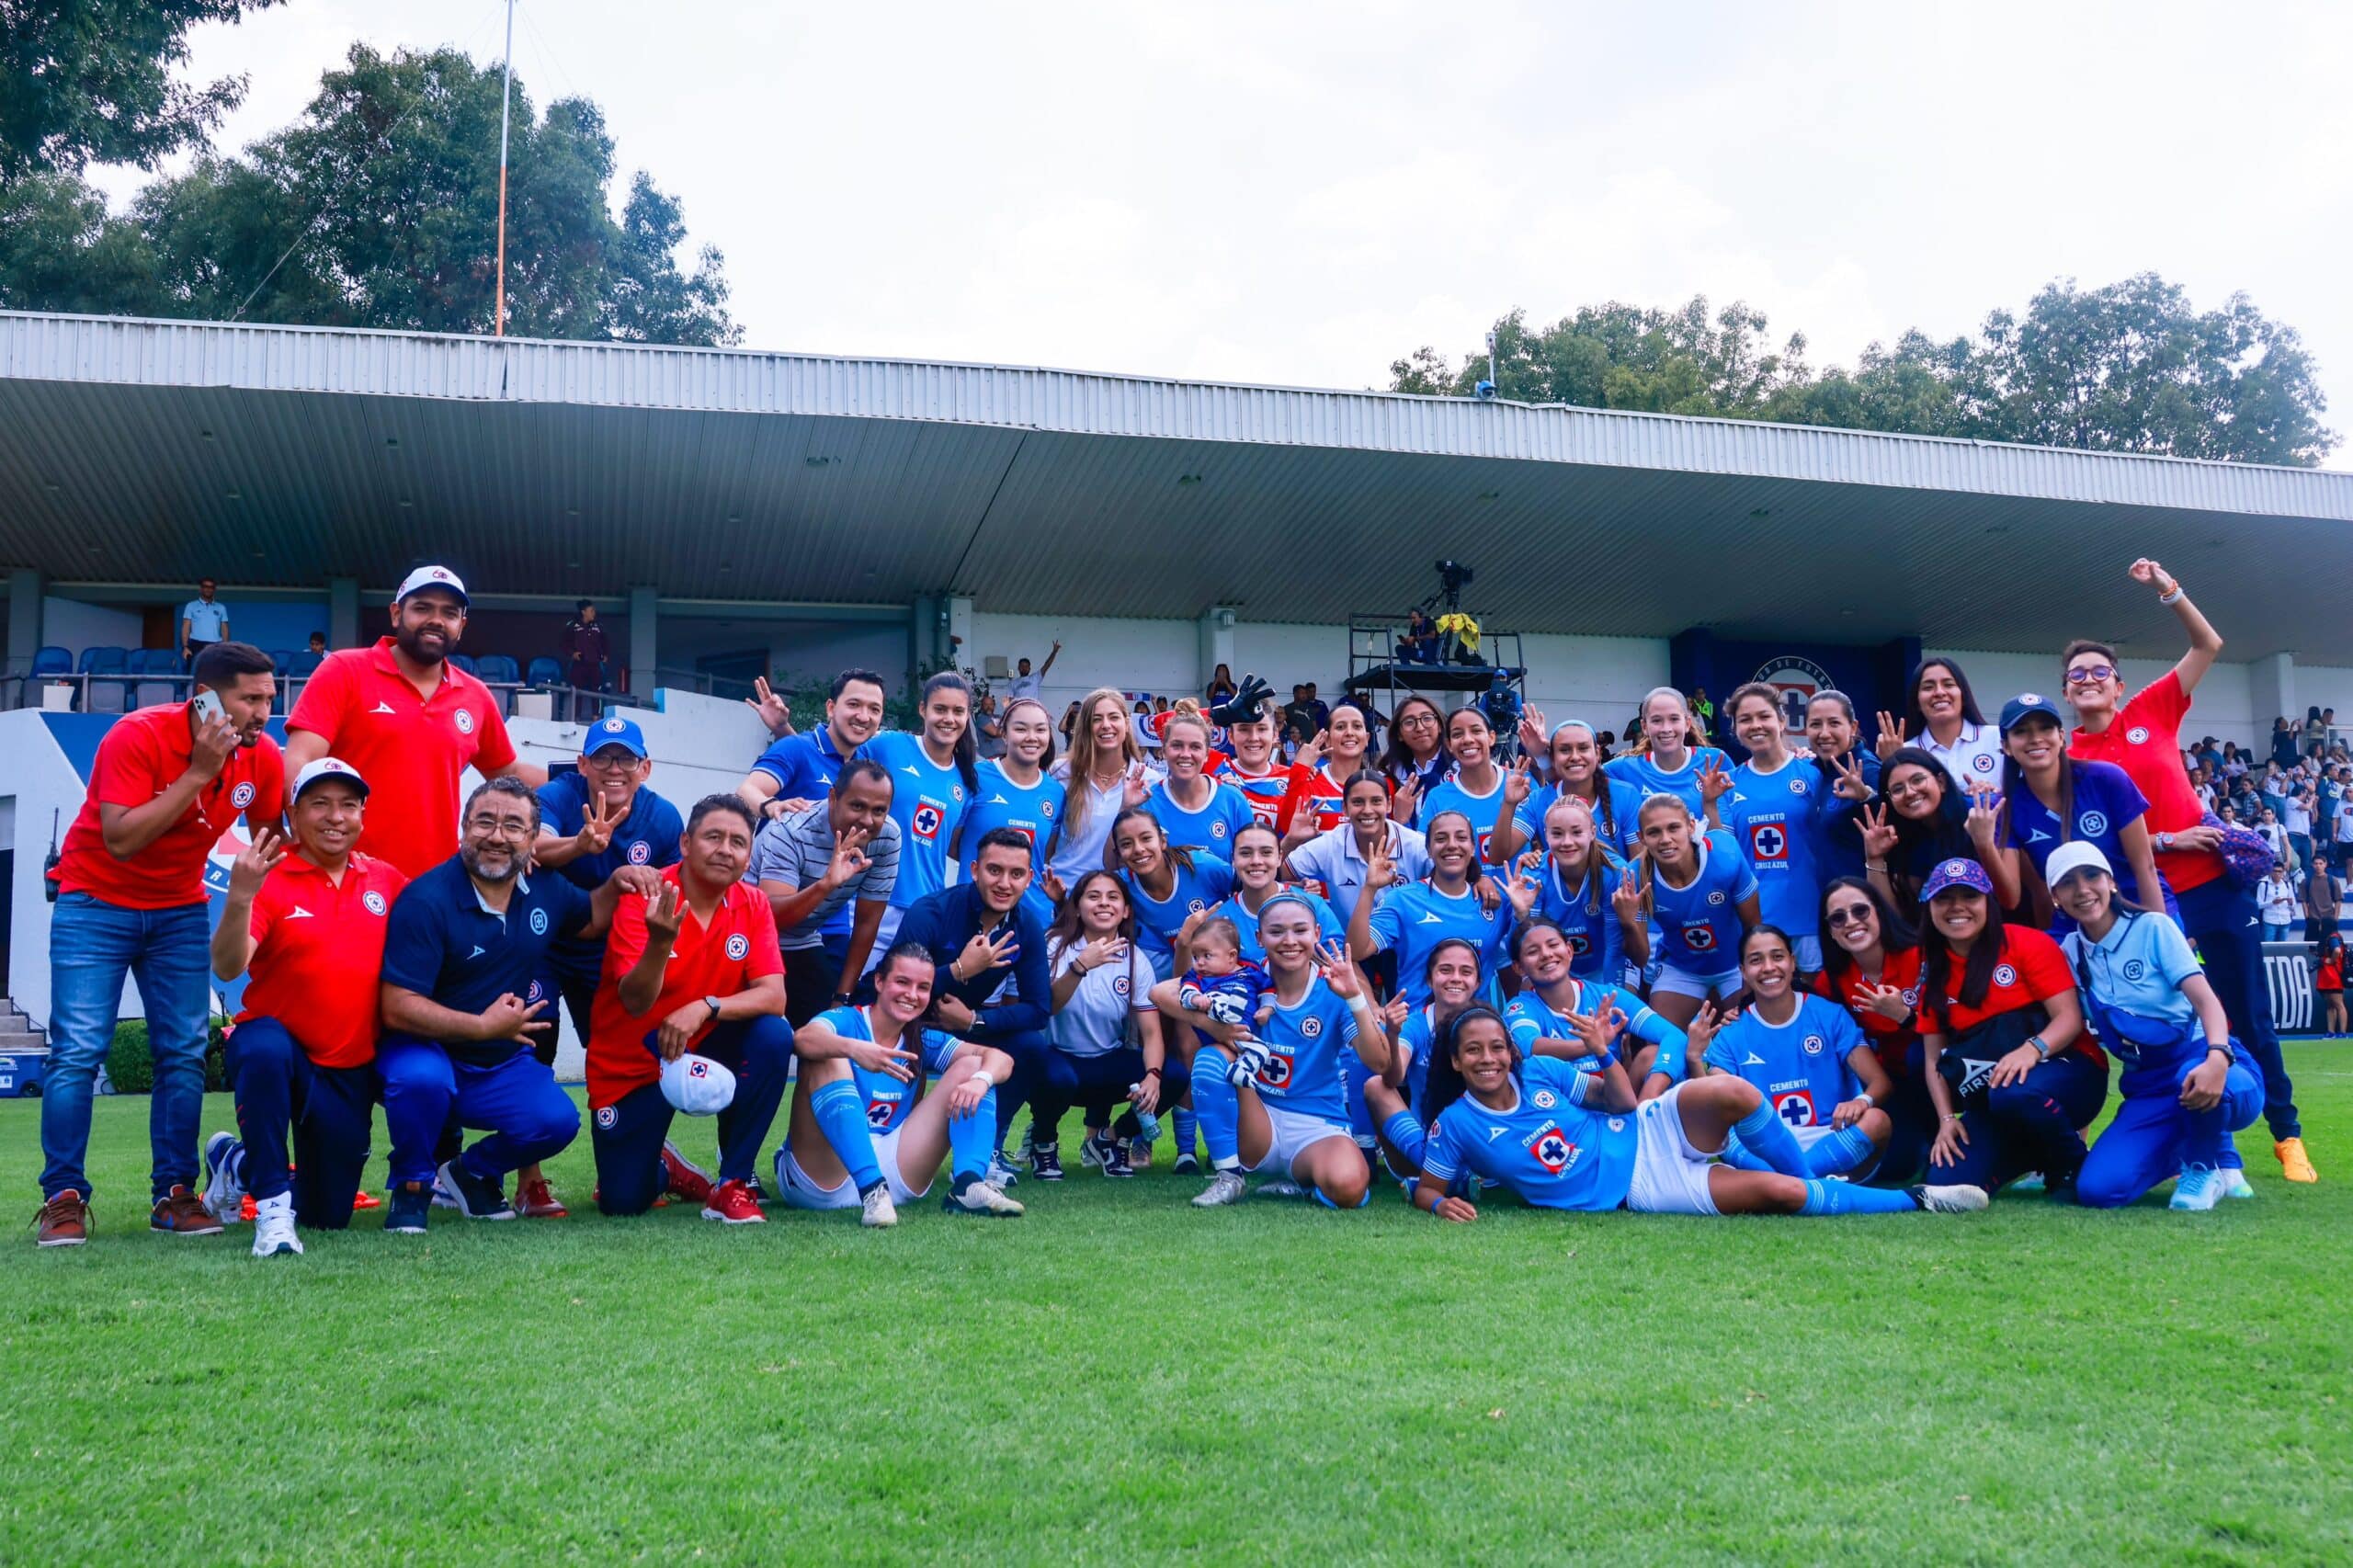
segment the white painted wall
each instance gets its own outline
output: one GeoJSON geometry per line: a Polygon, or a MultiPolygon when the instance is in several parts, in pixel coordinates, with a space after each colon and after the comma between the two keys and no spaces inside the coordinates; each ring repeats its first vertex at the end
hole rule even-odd
{"type": "Polygon", "coordinates": [[[140,614],[45,595],[43,601],[42,642],[69,650],[78,658],[83,650],[94,645],[138,648],[143,643],[143,620],[140,614]]]}
{"type": "MultiPolygon", "coordinates": [[[[2052,698],[2065,709],[2060,669],[2055,654],[2027,654],[1952,649],[1927,649],[1923,656],[1952,658],[1963,670],[1988,722],[1996,721],[2000,707],[2011,698],[2029,691],[2052,698]]],[[[2206,736],[2252,746],[2266,738],[2275,715],[2254,713],[2249,665],[2220,663],[2210,671],[2194,692],[2192,711],[2182,728],[2189,740],[2206,736]]],[[[2136,690],[2165,675],[2174,661],[2125,659],[2122,673],[2129,688],[2136,690]]],[[[2302,693],[2305,671],[2297,670],[2297,690],[2302,693]]]]}

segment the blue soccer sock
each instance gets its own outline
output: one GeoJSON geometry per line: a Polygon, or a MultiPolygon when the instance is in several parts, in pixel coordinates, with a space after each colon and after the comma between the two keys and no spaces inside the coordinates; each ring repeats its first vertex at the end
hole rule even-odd
{"type": "Polygon", "coordinates": [[[1198,1119],[1192,1109],[1179,1108],[1172,1110],[1171,1117],[1177,1157],[1194,1154],[1198,1146],[1198,1119]]]}
{"type": "Polygon", "coordinates": [[[951,1115],[948,1123],[951,1176],[960,1180],[966,1177],[984,1178],[995,1151],[995,1117],[997,1088],[994,1084],[983,1093],[977,1108],[970,1115],[951,1115]]]}
{"type": "Polygon", "coordinates": [[[1811,1176],[1805,1153],[1772,1104],[1767,1101],[1736,1123],[1733,1130],[1749,1153],[1765,1162],[1768,1169],[1804,1180],[1811,1176]]]}
{"type": "Polygon", "coordinates": [[[864,1103],[853,1081],[844,1079],[823,1085],[814,1091],[811,1102],[813,1118],[862,1197],[883,1180],[874,1152],[864,1103]]]}
{"type": "Polygon", "coordinates": [[[1192,1088],[1196,1113],[1212,1167],[1220,1170],[1239,1169],[1238,1137],[1239,1106],[1237,1090],[1225,1078],[1232,1060],[1219,1048],[1204,1047],[1196,1060],[1192,1088]]]}
{"type": "Polygon", "coordinates": [[[1770,1173],[1774,1168],[1745,1147],[1735,1131],[1727,1135],[1726,1143],[1719,1157],[1722,1164],[1740,1169],[1770,1173]]]}
{"type": "Polygon", "coordinates": [[[1400,1109],[1383,1121],[1381,1136],[1389,1145],[1418,1168],[1426,1153],[1427,1132],[1412,1111],[1400,1109]]]}
{"type": "Polygon", "coordinates": [[[1860,1166],[1872,1156],[1876,1145],[1859,1124],[1832,1131],[1816,1141],[1806,1152],[1808,1162],[1813,1175],[1819,1176],[1846,1173],[1860,1166]]]}
{"type": "Polygon", "coordinates": [[[1811,1217],[1846,1213],[1886,1213],[1916,1211],[1918,1207],[1907,1191],[1868,1187],[1847,1182],[1806,1180],[1807,1198],[1801,1214],[1811,1217]]]}

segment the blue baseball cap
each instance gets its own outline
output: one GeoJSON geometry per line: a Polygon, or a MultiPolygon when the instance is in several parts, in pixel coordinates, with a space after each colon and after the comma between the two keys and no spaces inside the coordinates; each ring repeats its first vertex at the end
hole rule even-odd
{"type": "Polygon", "coordinates": [[[2029,717],[2036,715],[2045,716],[2062,728],[2065,729],[2065,719],[2053,700],[2037,694],[2026,693],[2016,697],[2006,703],[2001,712],[1998,729],[2005,736],[2029,717]]]}
{"type": "Polygon", "coordinates": [[[615,715],[596,722],[584,734],[579,754],[585,758],[608,747],[620,746],[640,759],[645,759],[649,755],[641,728],[634,721],[615,715]]]}
{"type": "Polygon", "coordinates": [[[1957,887],[1966,887],[1991,898],[1995,892],[1988,873],[1975,859],[1955,857],[1942,861],[1934,868],[1922,890],[1921,900],[1925,903],[1945,891],[1957,887]]]}

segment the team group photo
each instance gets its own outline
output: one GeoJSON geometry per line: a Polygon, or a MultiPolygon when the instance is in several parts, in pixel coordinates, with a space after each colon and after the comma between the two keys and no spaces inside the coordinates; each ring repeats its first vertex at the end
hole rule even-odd
{"type": "MultiPolygon", "coordinates": [[[[621,8],[440,0],[399,17],[336,0],[0,6],[25,112],[0,112],[0,1145],[28,1221],[0,1260],[16,1322],[0,1560],[1203,1559],[2318,1562],[2353,1552],[2343,1331],[2353,1087],[2342,888],[2353,870],[2353,495],[2327,399],[2353,321],[2274,246],[2013,173],[2023,224],[1949,259],[1896,238],[1935,209],[1832,211],[1877,165],[1826,145],[1775,169],[1788,213],[1693,173],[1535,178],[1581,148],[1699,148],[1654,117],[1698,82],[1915,70],[1944,97],[2006,30],[1811,6],[1779,30],[1726,11],[1677,85],[1643,68],[1557,125],[1485,98],[1419,153],[1369,108],[1427,66],[1496,70],[1506,99],[1591,48],[1666,48],[1666,20],[1618,12],[1131,14],[785,11],[691,20],[696,67],[621,8]],[[660,105],[733,127],[764,56],[813,154],[699,148],[660,105]],[[1456,261],[1359,223],[1397,201],[1534,225],[1456,261]],[[1035,173],[1001,162],[1045,123],[974,124],[978,72],[1074,94],[1035,173]],[[1181,237],[1188,170],[1321,278],[1181,237]],[[814,62],[900,50],[918,140],[814,62]],[[1264,137],[1185,148],[1160,120],[1274,90],[1264,137]],[[1722,307],[1680,282],[1695,259],[1749,299],[1722,307]],[[1576,224],[1641,233],[1615,260],[1576,224]]],[[[2290,6],[2131,43],[2143,75],[2187,80],[2194,34],[2234,32],[2300,62],[2241,113],[2302,125],[2353,49],[2343,17],[2290,6]]],[[[2090,58],[2115,37],[2089,16],[2052,19],[2054,60],[2090,58]]],[[[2060,134],[2039,99],[2002,146],[2060,134]]],[[[1837,113],[1904,113],[1882,81],[1837,113]]]]}

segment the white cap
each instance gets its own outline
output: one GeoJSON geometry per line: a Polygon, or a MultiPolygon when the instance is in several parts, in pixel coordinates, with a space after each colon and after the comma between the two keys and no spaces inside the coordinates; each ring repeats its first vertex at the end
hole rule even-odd
{"type": "Polygon", "coordinates": [[[471,605],[463,582],[447,568],[437,564],[419,567],[410,573],[403,581],[395,596],[394,604],[398,603],[414,594],[428,587],[439,587],[455,594],[462,604],[471,605]]]}
{"type": "Polygon", "coordinates": [[[340,759],[330,756],[318,758],[304,766],[297,774],[290,798],[299,801],[311,786],[324,779],[333,778],[345,779],[364,798],[369,794],[369,787],[357,769],[340,759]]]}
{"type": "Polygon", "coordinates": [[[2078,840],[2063,844],[2051,854],[2044,867],[2045,884],[2055,890],[2073,873],[2092,869],[2113,876],[2113,868],[2102,850],[2094,843],[2078,840]]]}
{"type": "Polygon", "coordinates": [[[691,1116],[714,1115],[731,1105],[736,1090],[736,1078],[728,1067],[708,1057],[688,1051],[662,1065],[660,1082],[665,1096],[676,1110],[691,1116]]]}

